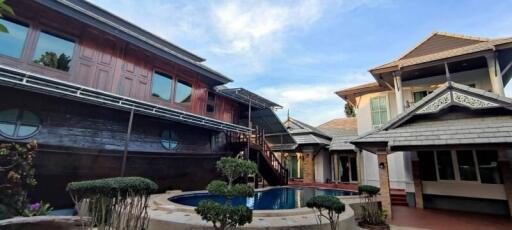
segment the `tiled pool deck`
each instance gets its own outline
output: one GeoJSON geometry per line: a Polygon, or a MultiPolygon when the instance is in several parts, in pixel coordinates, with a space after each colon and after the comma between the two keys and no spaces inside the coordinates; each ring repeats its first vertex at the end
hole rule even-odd
{"type": "Polygon", "coordinates": [[[425,210],[402,206],[393,206],[393,219],[389,224],[399,227],[396,229],[406,229],[410,228],[421,229],[437,229],[441,230],[445,229],[450,230],[478,230],[485,229],[508,230],[512,229],[512,219],[505,217],[453,211],[438,210],[424,209],[425,210]]]}

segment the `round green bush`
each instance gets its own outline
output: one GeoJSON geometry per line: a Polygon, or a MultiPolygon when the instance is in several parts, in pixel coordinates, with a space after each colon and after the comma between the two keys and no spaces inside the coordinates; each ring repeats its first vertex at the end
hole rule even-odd
{"type": "Polygon", "coordinates": [[[380,191],[380,189],[381,188],[370,185],[360,185],[358,188],[359,194],[363,195],[366,194],[370,196],[374,196],[378,194],[380,191]]]}
{"type": "Polygon", "coordinates": [[[337,198],[333,196],[324,195],[320,195],[312,198],[308,201],[307,200],[306,206],[309,208],[314,208],[320,210],[324,210],[333,211],[338,214],[339,214],[345,211],[345,204],[343,203],[337,198]]]}

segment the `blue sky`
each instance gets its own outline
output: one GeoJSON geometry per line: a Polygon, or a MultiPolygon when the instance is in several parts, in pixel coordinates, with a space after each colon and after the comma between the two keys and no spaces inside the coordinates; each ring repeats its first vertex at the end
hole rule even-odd
{"type": "MultiPolygon", "coordinates": [[[[250,1],[154,0],[90,0],[94,3],[133,23],[207,59],[206,64],[235,80],[228,86],[243,87],[266,97],[284,106],[278,113],[284,119],[289,108],[291,116],[315,126],[334,118],[344,117],[343,107],[345,102],[333,93],[337,90],[372,81],[368,69],[396,58],[434,31],[441,31],[493,38],[497,37],[512,36],[512,19],[510,12],[512,1],[508,0],[440,1],[349,0],[333,1],[328,0],[250,1]]],[[[507,95],[512,92],[507,86],[507,95]]]]}

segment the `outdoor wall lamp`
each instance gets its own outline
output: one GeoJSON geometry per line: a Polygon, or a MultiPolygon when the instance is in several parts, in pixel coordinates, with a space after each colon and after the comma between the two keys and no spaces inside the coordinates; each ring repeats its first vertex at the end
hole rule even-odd
{"type": "Polygon", "coordinates": [[[385,163],[381,162],[380,164],[379,162],[379,168],[381,169],[385,169],[385,163]]]}

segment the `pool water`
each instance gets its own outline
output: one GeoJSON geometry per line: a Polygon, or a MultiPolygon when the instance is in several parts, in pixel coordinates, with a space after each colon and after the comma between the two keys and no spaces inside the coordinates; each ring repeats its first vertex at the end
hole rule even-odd
{"type": "MultiPolygon", "coordinates": [[[[289,209],[305,207],[307,201],[311,198],[318,195],[329,195],[338,196],[357,195],[357,192],[334,189],[324,189],[309,187],[279,187],[256,192],[254,197],[246,198],[240,197],[236,197],[231,200],[231,204],[235,205],[245,205],[254,210],[266,210],[289,209]]],[[[221,196],[212,195],[208,193],[197,193],[193,194],[176,196],[168,199],[172,202],[184,205],[193,206],[197,206],[201,200],[212,200],[216,202],[223,203],[225,198],[221,196]]]]}

